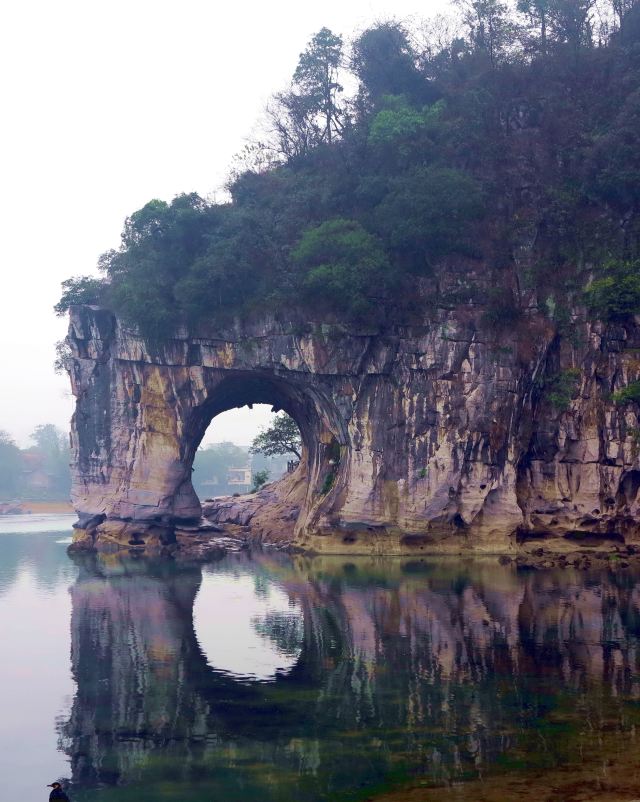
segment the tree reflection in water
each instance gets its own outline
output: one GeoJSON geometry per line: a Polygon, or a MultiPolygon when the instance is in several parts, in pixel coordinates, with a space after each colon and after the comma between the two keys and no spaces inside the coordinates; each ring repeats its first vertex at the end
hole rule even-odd
{"type": "MultiPolygon", "coordinates": [[[[545,767],[568,763],[584,728],[632,730],[639,691],[640,586],[632,573],[557,571],[520,573],[493,560],[413,562],[392,560],[287,557],[273,554],[232,555],[207,568],[134,561],[81,559],[79,578],[72,589],[72,663],[77,692],[69,720],[61,726],[61,741],[71,759],[73,788],[79,800],[98,798],[109,800],[312,800],[349,798],[382,785],[420,774],[427,782],[448,784],[516,766],[545,767]],[[213,619],[228,616],[237,584],[251,578],[256,604],[241,598],[253,637],[285,661],[270,673],[222,670],[201,647],[193,619],[194,599],[211,576],[229,587],[228,602],[218,594],[208,614],[213,619]],[[274,607],[264,603],[265,592],[280,600],[274,607]]],[[[199,615],[198,630],[206,625],[207,615],[199,615]]]]}

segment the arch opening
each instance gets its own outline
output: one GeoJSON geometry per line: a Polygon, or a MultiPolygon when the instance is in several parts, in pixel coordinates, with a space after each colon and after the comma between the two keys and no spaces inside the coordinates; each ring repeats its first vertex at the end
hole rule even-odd
{"type": "MultiPolygon", "coordinates": [[[[177,500],[189,498],[199,507],[205,501],[204,516],[217,523],[230,523],[244,521],[246,517],[237,511],[240,504],[262,505],[262,512],[267,515],[269,505],[278,511],[280,525],[292,536],[301,512],[317,505],[317,498],[327,499],[338,472],[339,435],[329,401],[306,382],[292,380],[275,375],[239,371],[230,376],[227,372],[213,387],[205,388],[201,403],[193,407],[185,421],[181,439],[183,446],[182,463],[185,469],[184,480],[176,495],[177,500]],[[212,421],[226,411],[265,403],[275,413],[285,412],[297,425],[301,440],[299,459],[293,458],[282,463],[282,472],[276,469],[268,481],[265,494],[255,494],[255,485],[248,489],[249,470],[254,481],[256,472],[247,464],[241,466],[237,493],[214,493],[214,485],[194,488],[193,466],[199,447],[212,421]],[[214,506],[221,496],[226,499],[230,496],[240,496],[229,518],[219,517],[219,510],[214,506]]],[[[261,517],[252,513],[252,525],[261,517]]]]}
{"type": "MultiPolygon", "coordinates": [[[[270,431],[275,424],[280,425],[285,416],[285,412],[273,413],[271,404],[254,404],[222,412],[212,419],[194,457],[192,476],[192,484],[201,502],[209,502],[219,497],[243,495],[266,484],[279,480],[298,466],[301,454],[300,434],[296,424],[286,415],[286,423],[297,433],[290,443],[297,453],[283,451],[286,444],[282,445],[282,453],[267,454],[252,449],[253,442],[261,433],[270,431]]],[[[277,451],[273,434],[267,443],[277,451]]]]}

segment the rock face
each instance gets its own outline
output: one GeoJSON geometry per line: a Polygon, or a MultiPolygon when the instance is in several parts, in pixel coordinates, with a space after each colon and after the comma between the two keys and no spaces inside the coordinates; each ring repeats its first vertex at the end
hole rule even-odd
{"type": "Polygon", "coordinates": [[[272,544],[281,543],[289,544],[293,542],[296,524],[305,501],[307,490],[307,464],[304,460],[297,470],[278,481],[268,485],[255,494],[214,499],[203,503],[203,514],[209,523],[222,525],[226,530],[234,531],[242,538],[251,542],[272,544]]]}
{"type": "MultiPolygon", "coordinates": [[[[640,434],[636,404],[615,404],[612,393],[640,376],[640,334],[637,328],[594,325],[575,317],[569,338],[560,338],[552,326],[534,312],[509,332],[491,330],[470,313],[441,312],[437,321],[420,326],[390,328],[386,333],[352,334],[335,325],[312,326],[266,318],[195,336],[180,331],[160,346],[149,345],[106,310],[81,306],[72,310],[68,342],[72,355],[68,363],[77,407],[72,421],[73,501],[79,516],[75,540],[93,545],[169,547],[175,524],[199,520],[202,510],[190,481],[193,456],[211,420],[220,412],[250,403],[269,403],[289,413],[298,423],[304,440],[304,455],[289,515],[281,508],[278,521],[292,520],[288,536],[300,547],[316,551],[390,554],[420,552],[513,551],[522,540],[544,538],[566,539],[571,548],[583,540],[639,541],[640,434]]],[[[238,499],[208,510],[215,520],[241,522],[238,499]]]]}

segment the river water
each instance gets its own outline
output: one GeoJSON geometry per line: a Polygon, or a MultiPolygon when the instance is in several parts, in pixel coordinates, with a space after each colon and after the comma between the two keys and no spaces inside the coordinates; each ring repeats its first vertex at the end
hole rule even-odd
{"type": "Polygon", "coordinates": [[[437,799],[459,800],[478,781],[505,775],[579,770],[590,750],[613,733],[635,750],[636,726],[640,724],[640,576],[632,571],[520,571],[491,559],[400,560],[291,557],[274,553],[232,554],[206,567],[140,560],[67,556],[71,516],[15,516],[0,519],[0,772],[5,797],[27,802],[47,799],[46,784],[63,777],[74,802],[179,802],[315,802],[365,799],[405,781],[439,789],[437,799]]]}

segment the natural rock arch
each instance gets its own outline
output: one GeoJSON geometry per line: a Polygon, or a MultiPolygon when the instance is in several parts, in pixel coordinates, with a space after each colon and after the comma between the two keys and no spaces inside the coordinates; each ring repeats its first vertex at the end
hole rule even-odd
{"type": "Polygon", "coordinates": [[[635,369],[628,353],[606,339],[621,334],[583,322],[584,342],[563,360],[583,366],[579,390],[567,409],[558,412],[539,390],[547,363],[558,372],[557,339],[549,327],[540,326],[536,338],[526,326],[502,335],[481,328],[475,318],[443,310],[438,320],[423,325],[390,327],[384,332],[352,332],[339,325],[309,325],[299,320],[253,319],[198,332],[176,331],[161,344],[150,344],[105,309],[79,306],[71,310],[68,363],[77,406],[72,423],[72,498],[79,515],[75,541],[104,548],[129,546],[130,541],[160,548],[171,541],[174,525],[197,521],[202,509],[191,483],[191,466],[196,449],[211,419],[224,410],[249,403],[267,402],[288,412],[299,424],[305,445],[302,470],[308,480],[293,537],[305,549],[328,552],[377,554],[512,550],[530,534],[561,537],[568,531],[620,531],[625,540],[637,540],[640,530],[636,516],[605,502],[616,497],[624,477],[640,469],[639,451],[632,436],[635,416],[602,393],[604,375],[613,387],[620,376],[632,381],[635,369]]]}
{"type": "Polygon", "coordinates": [[[305,382],[297,377],[285,377],[273,371],[265,370],[249,371],[245,370],[229,371],[221,378],[214,376],[205,388],[205,400],[191,409],[185,420],[182,460],[185,467],[184,486],[178,491],[182,497],[189,493],[195,494],[191,485],[191,470],[197,449],[209,425],[217,415],[232,409],[255,404],[269,404],[275,412],[283,411],[292,417],[298,426],[302,439],[302,456],[297,473],[302,476],[297,481],[306,481],[307,497],[303,506],[304,520],[299,522],[301,527],[314,506],[315,490],[333,470],[331,462],[340,442],[346,445],[347,439],[330,398],[319,390],[306,387],[305,382]]]}
{"type": "Polygon", "coordinates": [[[305,387],[303,382],[270,372],[240,370],[230,371],[223,378],[206,388],[206,400],[193,407],[186,421],[184,443],[185,447],[184,458],[186,464],[191,467],[197,449],[207,428],[216,416],[231,409],[258,404],[270,404],[274,412],[284,411],[294,419],[300,430],[303,443],[303,458],[312,465],[323,460],[322,445],[329,440],[339,437],[345,442],[344,433],[340,433],[340,422],[332,406],[331,399],[318,392],[305,387]]]}
{"type": "Polygon", "coordinates": [[[212,419],[226,410],[263,402],[288,412],[299,426],[303,441],[303,469],[310,482],[301,527],[328,493],[318,493],[328,474],[335,475],[334,457],[347,443],[347,435],[329,388],[309,374],[286,369],[268,354],[259,354],[259,363],[237,356],[236,347],[230,342],[177,339],[154,351],[142,339],[123,329],[108,311],[82,307],[73,312],[68,340],[73,354],[70,371],[77,404],[72,423],[73,466],[73,500],[80,517],[75,540],[87,542],[87,536],[103,545],[130,545],[132,537],[148,544],[167,545],[172,525],[199,521],[203,509],[190,481],[194,455],[212,419]]]}

